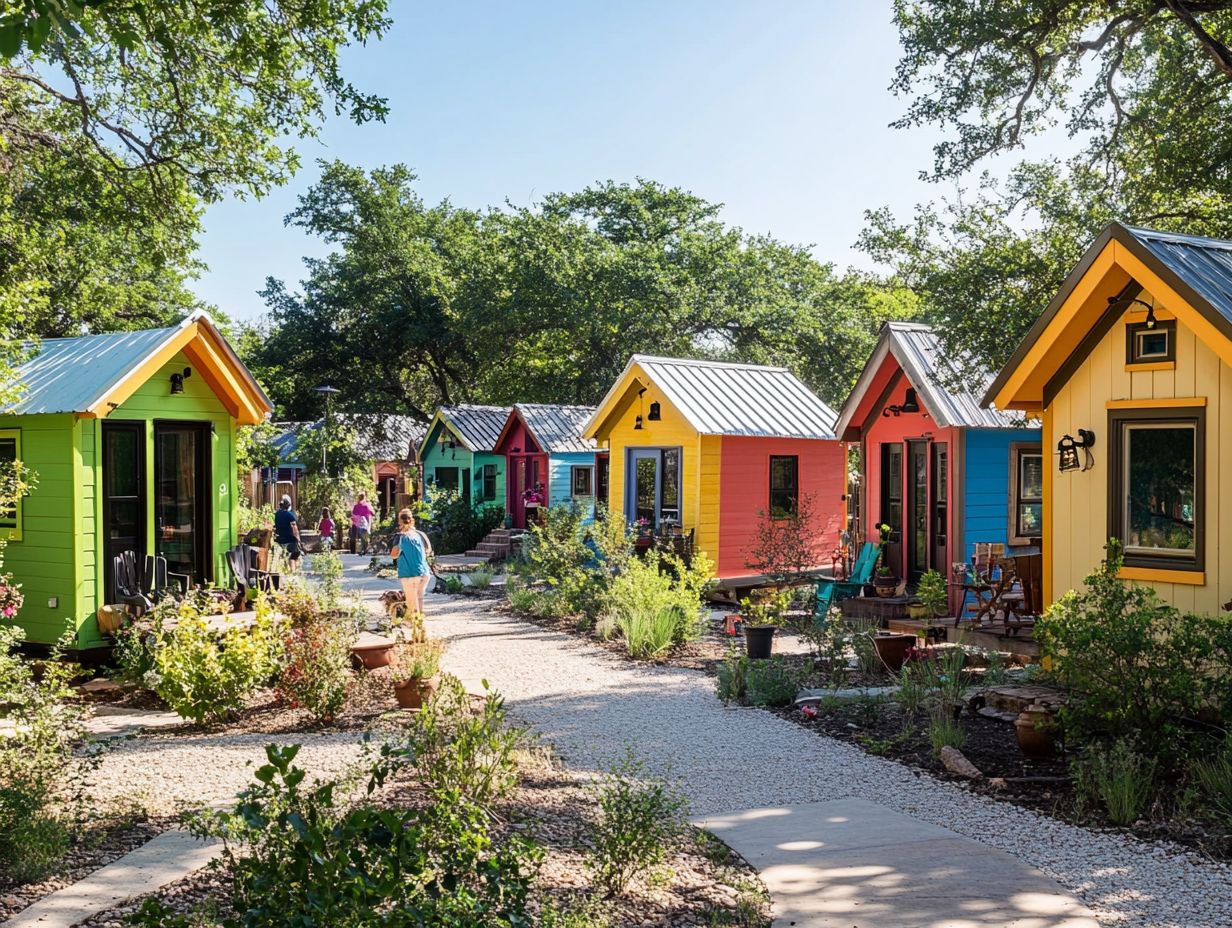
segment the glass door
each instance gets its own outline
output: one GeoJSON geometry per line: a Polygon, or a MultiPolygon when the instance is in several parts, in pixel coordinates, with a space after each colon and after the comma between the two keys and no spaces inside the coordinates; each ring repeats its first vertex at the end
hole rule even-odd
{"type": "MultiPolygon", "coordinates": [[[[902,567],[903,511],[903,446],[899,444],[882,444],[881,449],[881,489],[880,522],[889,525],[891,529],[886,552],[890,567],[897,576],[902,567]]],[[[873,540],[877,540],[877,535],[874,531],[873,540]]]]}
{"type": "Polygon", "coordinates": [[[651,532],[657,529],[659,516],[660,453],[656,450],[636,450],[631,453],[632,491],[629,495],[629,506],[625,516],[640,527],[648,527],[651,532]]]}
{"type": "Polygon", "coordinates": [[[146,516],[145,471],[146,436],[144,422],[108,422],[102,424],[102,481],[104,552],[103,572],[106,602],[115,603],[113,559],[126,551],[135,552],[139,564],[144,557],[146,516]]]}
{"type": "Polygon", "coordinates": [[[907,441],[908,465],[907,483],[908,497],[908,523],[905,541],[907,550],[907,561],[908,579],[915,581],[929,568],[929,544],[928,441],[907,441]]]}
{"type": "Polygon", "coordinates": [[[191,584],[203,584],[210,579],[210,557],[208,527],[212,520],[207,491],[209,482],[207,450],[211,442],[208,423],[155,423],[155,477],[154,481],[156,553],[166,559],[169,572],[189,575],[191,584]]]}
{"type": "Polygon", "coordinates": [[[932,526],[932,556],[930,567],[945,576],[949,575],[948,552],[948,446],[943,443],[932,444],[931,492],[932,526]]]}

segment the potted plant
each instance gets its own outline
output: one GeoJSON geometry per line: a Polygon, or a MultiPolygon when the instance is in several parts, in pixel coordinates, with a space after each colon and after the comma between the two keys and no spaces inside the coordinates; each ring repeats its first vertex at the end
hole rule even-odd
{"type": "Polygon", "coordinates": [[[1057,726],[1053,713],[1048,707],[1037,703],[1026,706],[1015,721],[1015,731],[1020,750],[1025,756],[1033,758],[1047,758],[1055,755],[1057,747],[1056,741],[1057,726]]]}
{"type": "Polygon", "coordinates": [[[893,530],[888,524],[882,523],[877,526],[879,534],[879,547],[878,564],[874,578],[874,589],[877,596],[884,598],[892,597],[896,593],[899,581],[889,563],[889,546],[893,530]]]}
{"type": "Polygon", "coordinates": [[[925,611],[923,617],[928,625],[934,620],[943,616],[947,610],[948,604],[948,595],[947,584],[944,577],[937,571],[931,569],[924,573],[919,582],[916,592],[916,597],[925,611]]]}
{"type": "Polygon", "coordinates": [[[763,591],[757,598],[746,598],[741,600],[743,625],[745,638],[746,654],[751,659],[767,659],[771,656],[773,645],[773,636],[778,626],[782,624],[792,598],[792,590],[763,591]]]}
{"type": "Polygon", "coordinates": [[[410,709],[419,709],[435,689],[434,679],[439,671],[441,657],[443,653],[443,643],[435,638],[419,642],[404,641],[398,645],[391,671],[395,697],[400,707],[410,709]]]}

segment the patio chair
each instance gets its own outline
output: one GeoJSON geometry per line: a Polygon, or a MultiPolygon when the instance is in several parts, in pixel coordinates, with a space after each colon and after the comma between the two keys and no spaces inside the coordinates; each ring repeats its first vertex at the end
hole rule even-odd
{"type": "Polygon", "coordinates": [[[237,599],[247,600],[250,591],[274,591],[280,588],[281,577],[278,573],[260,569],[257,565],[257,550],[251,546],[246,544],[240,544],[226,551],[226,561],[235,581],[238,594],[237,599]]]}
{"type": "Polygon", "coordinates": [[[113,557],[113,581],[115,598],[131,613],[139,617],[153,608],[153,602],[145,594],[142,588],[141,576],[137,564],[137,557],[134,551],[125,551],[113,557]]]}
{"type": "Polygon", "coordinates": [[[875,542],[866,542],[852,567],[850,578],[846,580],[825,579],[819,582],[816,591],[814,614],[815,621],[823,622],[834,604],[842,600],[859,596],[864,585],[871,582],[880,548],[875,542]]]}
{"type": "Polygon", "coordinates": [[[166,558],[161,556],[147,555],[145,559],[145,568],[142,577],[142,591],[156,602],[168,595],[182,597],[187,594],[190,584],[190,575],[170,572],[166,558]]]}

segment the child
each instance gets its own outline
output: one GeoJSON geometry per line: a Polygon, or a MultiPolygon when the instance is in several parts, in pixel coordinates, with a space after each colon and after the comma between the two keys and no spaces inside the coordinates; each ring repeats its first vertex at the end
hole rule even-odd
{"type": "Polygon", "coordinates": [[[322,549],[327,551],[332,549],[335,544],[334,531],[335,533],[335,524],[331,517],[330,509],[327,507],[322,508],[321,517],[318,527],[322,549]]]}

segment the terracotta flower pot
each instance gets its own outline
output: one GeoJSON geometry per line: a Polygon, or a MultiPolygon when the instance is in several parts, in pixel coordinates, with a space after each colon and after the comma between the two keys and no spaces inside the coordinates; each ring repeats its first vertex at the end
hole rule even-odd
{"type": "Polygon", "coordinates": [[[352,647],[351,651],[352,655],[359,660],[363,667],[370,670],[391,665],[394,660],[394,642],[376,644],[352,647]]]}
{"type": "Polygon", "coordinates": [[[394,682],[394,695],[400,707],[407,709],[419,709],[431,696],[435,692],[436,686],[435,680],[426,680],[415,678],[394,682]]]}
{"type": "Polygon", "coordinates": [[[917,637],[912,634],[877,634],[873,639],[875,650],[882,664],[892,673],[898,673],[906,660],[907,652],[916,645],[917,637]]]}
{"type": "Polygon", "coordinates": [[[773,642],[773,637],[776,630],[776,626],[751,626],[745,625],[744,630],[746,653],[749,659],[767,659],[771,657],[773,642]]]}
{"type": "Polygon", "coordinates": [[[1029,704],[1015,721],[1015,730],[1020,749],[1025,756],[1035,758],[1047,758],[1056,755],[1056,727],[1052,712],[1043,706],[1029,704]]]}

